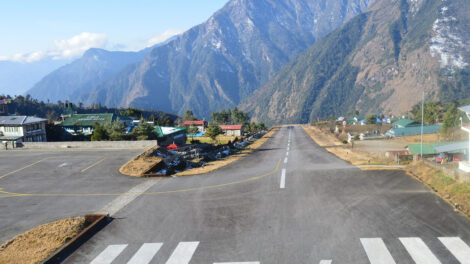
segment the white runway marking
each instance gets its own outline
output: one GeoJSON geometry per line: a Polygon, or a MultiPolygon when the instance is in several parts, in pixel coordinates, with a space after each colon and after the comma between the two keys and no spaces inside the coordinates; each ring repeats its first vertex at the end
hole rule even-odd
{"type": "Polygon", "coordinates": [[[371,264],[396,264],[396,263],[388,250],[386,246],[381,238],[361,238],[360,240],[367,255],[371,264]]]}
{"type": "Polygon", "coordinates": [[[137,185],[125,193],[130,195],[122,195],[116,198],[99,211],[96,213],[109,214],[111,217],[128,204],[134,200],[153,186],[160,180],[158,179],[150,179],[152,180],[147,180],[137,185]]]}
{"type": "Polygon", "coordinates": [[[287,157],[284,159],[284,163],[287,163],[288,162],[288,158],[287,157]]]}
{"type": "Polygon", "coordinates": [[[287,151],[286,154],[287,157],[289,155],[289,151],[287,151]]]}
{"type": "Polygon", "coordinates": [[[442,244],[444,244],[447,249],[454,255],[457,260],[459,260],[461,264],[470,264],[470,247],[463,241],[458,237],[439,237],[438,239],[440,240],[442,244]]]}
{"type": "Polygon", "coordinates": [[[108,264],[112,263],[115,258],[127,247],[127,243],[122,245],[111,245],[109,246],[94,259],[90,264],[108,264]]]}
{"type": "Polygon", "coordinates": [[[319,264],[331,264],[332,262],[332,260],[321,260],[319,264]]]}
{"type": "Polygon", "coordinates": [[[280,188],[283,189],[285,188],[285,183],[286,169],[282,169],[281,179],[280,184],[280,188]]]}
{"type": "Polygon", "coordinates": [[[198,246],[199,242],[180,242],[166,263],[167,264],[188,264],[192,257],[195,251],[198,246]]]}
{"type": "Polygon", "coordinates": [[[144,243],[127,264],[148,264],[152,260],[155,255],[160,249],[163,244],[161,243],[144,243]]]}
{"type": "Polygon", "coordinates": [[[399,239],[406,249],[414,261],[418,264],[441,264],[441,263],[435,256],[422,240],[422,239],[416,237],[413,237],[409,238],[399,238],[399,239]]]}
{"type": "Polygon", "coordinates": [[[63,163],[59,165],[58,168],[60,168],[64,167],[68,165],[67,163],[63,163]]]}

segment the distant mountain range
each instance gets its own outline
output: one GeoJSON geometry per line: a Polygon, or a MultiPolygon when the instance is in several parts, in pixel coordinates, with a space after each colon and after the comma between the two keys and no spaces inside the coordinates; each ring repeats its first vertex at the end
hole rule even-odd
{"type": "Polygon", "coordinates": [[[147,109],[156,109],[179,114],[188,109],[192,109],[197,116],[208,118],[210,113],[214,111],[235,106],[248,97],[257,89],[269,81],[278,71],[319,39],[357,15],[362,13],[375,0],[232,0],[204,23],[193,28],[165,44],[148,51],[135,53],[112,53],[101,50],[93,50],[88,52],[80,59],[53,72],[47,76],[28,92],[33,96],[41,99],[81,101],[86,104],[100,103],[110,107],[123,107],[132,106],[147,109]]]}
{"type": "Polygon", "coordinates": [[[422,91],[425,91],[427,100],[450,100],[470,97],[470,74],[469,70],[470,54],[470,7],[465,0],[444,1],[440,0],[416,0],[412,1],[400,0],[395,1],[379,0],[367,12],[356,17],[340,28],[316,43],[281,70],[266,84],[241,104],[241,109],[249,111],[255,120],[261,120],[271,123],[307,122],[333,115],[343,115],[356,109],[363,113],[384,113],[399,114],[409,110],[422,99],[422,91]]]}

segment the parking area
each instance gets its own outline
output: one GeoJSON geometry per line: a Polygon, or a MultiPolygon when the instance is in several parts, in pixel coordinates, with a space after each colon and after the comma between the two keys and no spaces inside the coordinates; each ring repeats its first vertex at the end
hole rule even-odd
{"type": "Polygon", "coordinates": [[[118,170],[127,161],[143,151],[138,149],[132,150],[127,149],[103,150],[28,150],[6,151],[0,152],[0,208],[2,212],[0,216],[0,244],[20,233],[41,224],[63,218],[76,216],[94,212],[100,209],[116,197],[111,194],[117,194],[127,191],[133,186],[139,183],[140,179],[133,178],[121,175],[118,170]]]}

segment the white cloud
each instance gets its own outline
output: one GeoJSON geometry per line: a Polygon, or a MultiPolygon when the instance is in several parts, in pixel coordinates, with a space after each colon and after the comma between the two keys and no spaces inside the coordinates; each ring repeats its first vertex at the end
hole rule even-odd
{"type": "Polygon", "coordinates": [[[107,45],[108,39],[105,34],[92,33],[86,32],[80,34],[68,39],[64,40],[54,40],[55,48],[51,50],[47,51],[39,51],[28,53],[21,53],[15,54],[11,56],[0,56],[0,61],[11,61],[25,63],[29,63],[33,62],[38,61],[46,57],[51,57],[56,60],[69,59],[80,56],[87,50],[91,48],[103,48],[107,45]]]}
{"type": "Polygon", "coordinates": [[[151,47],[152,46],[163,42],[173,37],[182,33],[183,32],[182,30],[174,29],[169,29],[167,30],[161,34],[160,34],[149,39],[147,43],[147,47],[151,47]]]}
{"type": "Polygon", "coordinates": [[[107,43],[107,36],[103,34],[92,33],[85,32],[66,40],[58,40],[54,41],[57,49],[49,53],[55,59],[68,59],[82,55],[85,51],[91,48],[104,48],[107,43]]]}

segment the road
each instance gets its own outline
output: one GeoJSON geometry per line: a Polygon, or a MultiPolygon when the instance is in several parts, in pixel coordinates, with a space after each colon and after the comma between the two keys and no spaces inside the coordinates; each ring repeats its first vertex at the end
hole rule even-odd
{"type": "MultiPolygon", "coordinates": [[[[71,187],[70,196],[60,196],[64,203],[80,203],[81,201],[107,199],[98,206],[84,203],[83,208],[110,211],[115,219],[67,259],[64,263],[233,263],[325,263],[470,263],[470,222],[424,186],[401,171],[363,171],[335,157],[316,145],[300,127],[284,127],[256,152],[224,168],[209,174],[195,176],[132,181],[115,174],[111,176],[123,182],[116,184],[115,189],[130,188],[120,196],[84,197],[78,195],[78,189],[71,187]]],[[[116,183],[103,177],[103,181],[93,184],[94,195],[109,193],[113,188],[107,185],[116,183]]],[[[0,198],[0,204],[14,202],[26,197],[0,198]]],[[[11,193],[18,189],[13,182],[7,189],[0,178],[0,186],[11,193]]],[[[51,197],[32,196],[37,202],[51,197]]]]}

